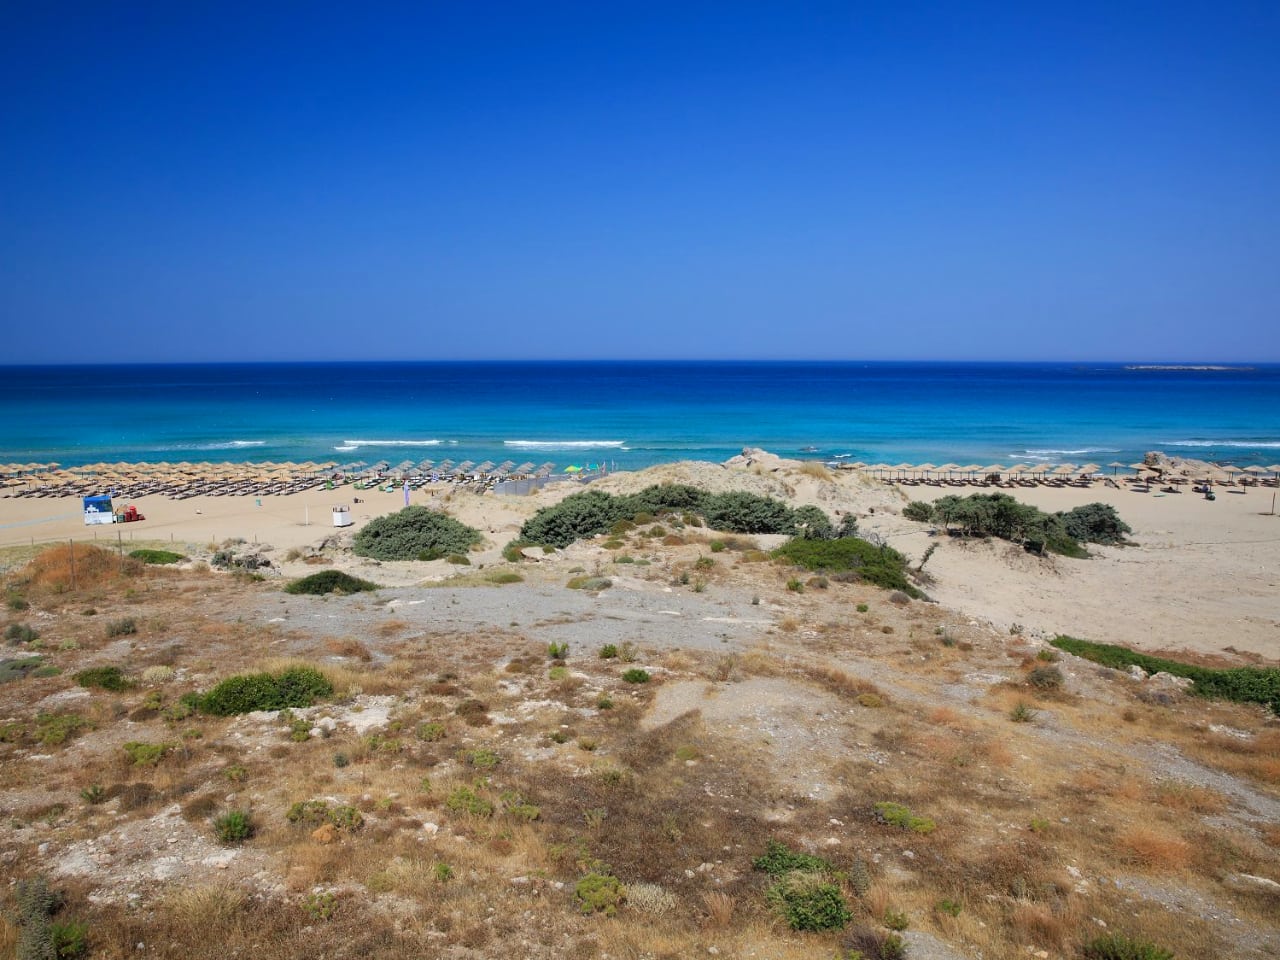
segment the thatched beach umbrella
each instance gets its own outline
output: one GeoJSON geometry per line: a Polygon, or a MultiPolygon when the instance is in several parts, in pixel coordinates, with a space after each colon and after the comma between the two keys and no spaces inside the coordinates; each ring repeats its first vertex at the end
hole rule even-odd
{"type": "Polygon", "coordinates": [[[1007,472],[1007,468],[1001,464],[995,463],[982,468],[981,472],[987,476],[994,475],[999,476],[1007,472]]]}
{"type": "Polygon", "coordinates": [[[930,462],[926,462],[916,466],[915,469],[921,473],[927,474],[937,469],[935,465],[930,462]]]}
{"type": "Polygon", "coordinates": [[[1076,471],[1075,465],[1064,463],[1051,471],[1054,476],[1068,476],[1072,474],[1076,471]]]}
{"type": "Polygon", "coordinates": [[[1078,472],[1082,475],[1089,475],[1099,472],[1100,466],[1095,463],[1087,463],[1079,467],[1078,472]]]}

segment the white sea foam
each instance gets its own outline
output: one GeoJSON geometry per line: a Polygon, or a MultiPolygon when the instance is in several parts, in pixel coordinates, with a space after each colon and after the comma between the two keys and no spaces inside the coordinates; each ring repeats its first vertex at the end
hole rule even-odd
{"type": "Polygon", "coordinates": [[[224,441],[215,441],[193,444],[178,444],[160,449],[185,450],[214,450],[251,448],[265,446],[268,442],[264,440],[228,440],[224,441]]]}
{"type": "Polygon", "coordinates": [[[348,439],[334,449],[346,451],[355,450],[364,446],[385,447],[426,447],[442,445],[447,441],[438,439],[414,440],[400,439],[348,439]]]}
{"type": "Polygon", "coordinates": [[[1253,448],[1280,449],[1280,441],[1273,440],[1205,439],[1164,441],[1156,446],[1200,448],[1216,447],[1237,448],[1253,448]]]}
{"type": "Polygon", "coordinates": [[[547,441],[519,440],[506,440],[502,443],[507,447],[542,450],[573,449],[584,449],[605,448],[626,450],[625,440],[547,441]]]}
{"type": "Polygon", "coordinates": [[[1008,455],[1018,460],[1031,461],[1054,462],[1067,457],[1077,457],[1095,454],[1117,453],[1122,452],[1117,448],[1078,448],[1076,449],[1038,449],[1012,453],[1008,455]]]}

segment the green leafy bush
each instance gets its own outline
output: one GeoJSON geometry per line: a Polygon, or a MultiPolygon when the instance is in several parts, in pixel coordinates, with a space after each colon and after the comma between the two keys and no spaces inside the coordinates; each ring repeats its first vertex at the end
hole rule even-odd
{"type": "Polygon", "coordinates": [[[25,643],[30,643],[39,638],[39,632],[27,624],[10,623],[5,629],[5,639],[7,643],[14,645],[25,643]]]}
{"type": "Polygon", "coordinates": [[[262,710],[279,710],[287,708],[312,706],[317,700],[333,694],[333,684],[319,671],[309,667],[294,667],[277,674],[262,673],[229,677],[199,698],[199,708],[207,713],[219,716],[227,716],[262,710]]]}
{"type": "Polygon", "coordinates": [[[486,798],[481,796],[475,791],[466,787],[458,787],[450,793],[445,802],[446,808],[453,813],[482,818],[492,817],[494,811],[494,804],[486,798]]]}
{"type": "Polygon", "coordinates": [[[137,633],[137,625],[135,619],[131,617],[127,617],[109,621],[107,624],[105,630],[107,638],[113,638],[121,636],[134,635],[137,633]]]}
{"type": "Polygon", "coordinates": [[[225,844],[238,843],[252,837],[256,829],[249,811],[235,809],[214,818],[212,824],[215,835],[219,841],[225,844]]]}
{"type": "Polygon", "coordinates": [[[603,645],[600,649],[599,654],[600,659],[612,659],[618,657],[618,647],[614,644],[611,643],[603,645]]]}
{"type": "Polygon", "coordinates": [[[161,565],[175,564],[186,559],[184,555],[170,551],[157,549],[137,549],[127,554],[132,558],[139,560],[146,564],[161,565]]]}
{"type": "Polygon", "coordinates": [[[36,656],[4,660],[0,660],[0,684],[20,680],[41,669],[44,662],[42,656],[36,656]]]}
{"type": "Polygon", "coordinates": [[[1070,511],[1056,514],[1062,521],[1069,535],[1081,542],[1090,542],[1108,545],[1123,543],[1127,535],[1132,532],[1131,528],[1121,520],[1115,507],[1109,504],[1095,502],[1077,507],[1070,511]]]}
{"type": "Polygon", "coordinates": [[[622,678],[625,682],[633,684],[642,684],[650,681],[651,676],[646,670],[639,668],[632,668],[627,670],[622,674],[622,678]]]}
{"type": "Polygon", "coordinates": [[[774,555],[810,570],[829,572],[853,571],[863,580],[884,588],[900,590],[914,598],[923,598],[922,592],[907,580],[906,573],[907,563],[902,554],[886,546],[879,546],[855,537],[844,537],[828,540],[792,539],[775,551],[774,555]]]}
{"type": "Polygon", "coordinates": [[[626,889],[617,878],[611,875],[593,872],[587,874],[579,880],[575,887],[575,898],[582,913],[589,914],[598,912],[613,917],[626,898],[626,889]]]}
{"type": "Polygon", "coordinates": [[[1085,960],[1174,960],[1174,953],[1149,942],[1136,941],[1119,934],[1109,934],[1098,938],[1084,946],[1082,953],[1085,960]]]}
{"type": "Polygon", "coordinates": [[[764,872],[773,877],[777,877],[791,871],[820,872],[832,872],[833,868],[830,862],[820,857],[790,850],[785,844],[775,840],[769,840],[766,845],[766,852],[752,860],[753,868],[764,872]]]}
{"type": "Polygon", "coordinates": [[[873,805],[877,819],[884,823],[922,834],[931,833],[936,828],[936,824],[932,819],[916,816],[906,806],[893,802],[880,802],[873,805]]]}
{"type": "Polygon", "coordinates": [[[1132,665],[1140,666],[1149,673],[1163,672],[1193,680],[1192,693],[1207,698],[1267,704],[1275,714],[1280,714],[1280,667],[1208,668],[1136,652],[1123,646],[1093,642],[1061,635],[1050,642],[1054,647],[1100,664],[1122,670],[1132,665]]]}
{"type": "Polygon", "coordinates": [[[49,747],[61,745],[80,731],[90,726],[88,721],[74,713],[38,713],[36,720],[36,736],[42,746],[49,747]]]}
{"type": "Polygon", "coordinates": [[[74,678],[79,686],[87,688],[95,687],[114,692],[120,692],[128,689],[129,685],[120,668],[116,666],[108,666],[85,669],[76,673],[74,678]]]}
{"type": "Polygon", "coordinates": [[[831,522],[818,508],[808,507],[795,511],[775,499],[744,492],[710,494],[687,485],[666,484],[652,486],[631,495],[617,496],[594,490],[572,495],[555,505],[541,509],[522,526],[519,543],[533,543],[564,547],[582,538],[608,532],[618,535],[627,531],[633,521],[648,523],[660,514],[701,514],[710,527],[737,533],[797,533],[797,521],[808,524],[806,529],[829,536],[831,522]]]}
{"type": "Polygon", "coordinates": [[[927,502],[921,501],[911,501],[902,511],[902,516],[907,519],[920,522],[928,522],[933,519],[934,513],[933,506],[927,502]]]}
{"type": "Polygon", "coordinates": [[[817,931],[844,928],[852,917],[838,885],[828,879],[824,875],[802,871],[791,871],[769,887],[765,898],[782,916],[794,931],[817,931]]]}
{"type": "Polygon", "coordinates": [[[1062,672],[1058,667],[1049,665],[1035,667],[1028,675],[1026,680],[1033,686],[1042,690],[1054,690],[1059,688],[1063,685],[1064,679],[1062,672]]]}
{"type": "Polygon", "coordinates": [[[284,589],[287,594],[322,595],[333,593],[350,594],[379,590],[378,585],[368,581],[337,570],[325,570],[289,583],[284,589]]]}
{"type": "Polygon", "coordinates": [[[155,766],[169,749],[169,744],[155,744],[137,741],[131,741],[123,744],[123,750],[130,763],[135,766],[155,766]]]}
{"type": "Polygon", "coordinates": [[[464,555],[484,539],[478,531],[442,513],[423,506],[408,506],[396,513],[374,519],[356,534],[353,549],[356,554],[383,560],[412,560],[425,553],[430,556],[464,555]]]}
{"type": "Polygon", "coordinates": [[[939,498],[933,505],[933,519],[948,529],[957,528],[964,536],[993,537],[1021,544],[1038,552],[1048,551],[1071,557],[1084,557],[1088,554],[1069,532],[1061,515],[1046,513],[1033,506],[1021,503],[1005,493],[987,494],[976,493],[964,498],[950,495],[939,498]]]}

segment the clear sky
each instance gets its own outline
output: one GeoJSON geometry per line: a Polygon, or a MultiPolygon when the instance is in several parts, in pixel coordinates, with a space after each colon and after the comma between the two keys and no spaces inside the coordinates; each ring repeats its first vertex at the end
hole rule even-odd
{"type": "Polygon", "coordinates": [[[1208,2],[645,2],[187,3],[50,3],[7,3],[0,28],[0,362],[332,359],[683,358],[1280,360],[1280,2],[1208,2]]]}

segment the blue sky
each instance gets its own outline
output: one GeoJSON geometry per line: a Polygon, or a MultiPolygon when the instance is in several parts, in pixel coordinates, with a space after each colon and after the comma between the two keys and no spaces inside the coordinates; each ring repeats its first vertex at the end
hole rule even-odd
{"type": "Polygon", "coordinates": [[[1280,360],[1280,3],[555,3],[533,3],[9,4],[0,33],[0,312],[6,362],[331,359],[670,358],[1280,360]]]}

